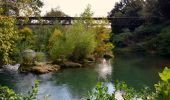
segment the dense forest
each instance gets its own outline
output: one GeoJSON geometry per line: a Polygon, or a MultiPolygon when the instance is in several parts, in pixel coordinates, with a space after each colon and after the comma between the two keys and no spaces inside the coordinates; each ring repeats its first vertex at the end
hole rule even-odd
{"type": "Polygon", "coordinates": [[[169,42],[170,35],[169,31],[170,27],[170,20],[169,22],[170,16],[170,11],[169,13],[170,5],[170,1],[168,0],[121,0],[120,2],[116,3],[114,7],[108,16],[110,17],[131,18],[133,19],[126,19],[126,20],[122,22],[122,20],[120,19],[116,19],[111,21],[112,31],[112,36],[111,41],[116,45],[117,49],[115,49],[115,52],[119,53],[128,51],[129,52],[144,52],[157,54],[161,55],[168,56],[170,55],[170,40],[169,42]],[[142,17],[143,20],[138,19],[142,17]],[[135,18],[139,20],[134,20],[134,18],[135,18]],[[122,23],[124,24],[120,24],[120,23],[122,23]]]}

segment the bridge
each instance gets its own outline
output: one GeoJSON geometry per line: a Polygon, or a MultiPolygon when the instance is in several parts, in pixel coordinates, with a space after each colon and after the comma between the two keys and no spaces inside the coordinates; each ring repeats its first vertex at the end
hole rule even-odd
{"type": "MultiPolygon", "coordinates": [[[[58,22],[62,25],[71,25],[77,20],[86,20],[90,18],[74,17],[17,17],[17,25],[53,25],[57,22],[58,22]],[[25,21],[26,20],[28,21],[25,21]]],[[[117,24],[115,25],[134,25],[134,23],[138,22],[142,23],[147,19],[144,17],[111,17],[113,18],[109,17],[92,17],[91,19],[95,22],[93,23],[97,25],[102,24],[105,20],[106,22],[106,18],[108,21],[109,22],[104,24],[107,25],[111,25],[111,21],[113,21],[117,24]]]]}

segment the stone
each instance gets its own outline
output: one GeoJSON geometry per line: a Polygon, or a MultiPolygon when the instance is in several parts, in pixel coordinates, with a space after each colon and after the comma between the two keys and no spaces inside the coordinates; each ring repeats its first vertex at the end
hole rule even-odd
{"type": "Polygon", "coordinates": [[[47,64],[40,63],[38,64],[37,65],[32,67],[30,66],[22,66],[22,68],[20,68],[20,72],[31,72],[37,74],[43,74],[51,72],[55,72],[59,70],[60,68],[60,66],[59,65],[55,65],[47,64]]]}

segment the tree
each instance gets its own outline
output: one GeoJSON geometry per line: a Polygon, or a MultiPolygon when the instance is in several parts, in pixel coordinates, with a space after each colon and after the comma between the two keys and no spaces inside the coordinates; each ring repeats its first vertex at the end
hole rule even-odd
{"type": "Polygon", "coordinates": [[[39,7],[40,9],[43,5],[43,2],[40,0],[0,0],[0,3],[1,15],[8,15],[23,16],[36,16],[40,14],[40,10],[39,7]]]}
{"type": "Polygon", "coordinates": [[[83,20],[87,27],[88,27],[92,26],[93,22],[94,22],[92,18],[93,14],[94,14],[91,10],[91,6],[92,5],[88,4],[83,13],[80,14],[80,18],[81,17],[85,20],[83,20]]]}
{"type": "Polygon", "coordinates": [[[112,31],[114,33],[121,33],[123,28],[128,28],[132,31],[134,31],[134,29],[140,25],[141,25],[142,22],[139,20],[140,21],[136,20],[130,18],[133,17],[140,17],[143,9],[144,1],[142,0],[121,0],[120,2],[115,4],[115,6],[111,11],[108,16],[111,17],[119,17],[128,18],[130,19],[126,19],[126,22],[123,26],[122,22],[125,22],[120,20],[122,19],[115,19],[111,21],[112,31]]]}
{"type": "Polygon", "coordinates": [[[47,12],[44,16],[51,17],[62,17],[69,16],[63,12],[58,8],[52,8],[51,11],[47,12]]]}
{"type": "Polygon", "coordinates": [[[158,0],[158,4],[160,11],[163,16],[164,17],[168,19],[169,17],[170,19],[170,10],[169,12],[170,6],[170,0],[158,0]]]}

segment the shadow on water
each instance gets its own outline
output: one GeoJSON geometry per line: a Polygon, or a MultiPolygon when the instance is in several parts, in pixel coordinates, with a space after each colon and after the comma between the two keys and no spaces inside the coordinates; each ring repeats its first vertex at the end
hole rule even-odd
{"type": "Polygon", "coordinates": [[[89,91],[93,89],[98,81],[111,80],[111,81],[105,83],[109,88],[110,93],[114,90],[113,86],[114,86],[113,82],[116,80],[125,81],[128,85],[138,89],[145,85],[147,86],[151,86],[159,80],[158,73],[159,72],[163,69],[163,66],[170,66],[170,64],[169,59],[165,59],[160,57],[154,56],[132,55],[121,55],[114,57],[116,58],[110,61],[102,60],[102,63],[97,64],[93,67],[89,67],[89,66],[81,68],[67,69],[62,70],[56,73],[51,73],[42,75],[28,74],[23,74],[0,71],[0,84],[2,85],[6,85],[18,92],[20,92],[24,93],[29,90],[34,83],[34,80],[40,80],[39,91],[38,100],[42,100],[43,96],[51,95],[49,100],[61,100],[80,100],[80,98],[85,97],[85,95],[89,91]]]}

